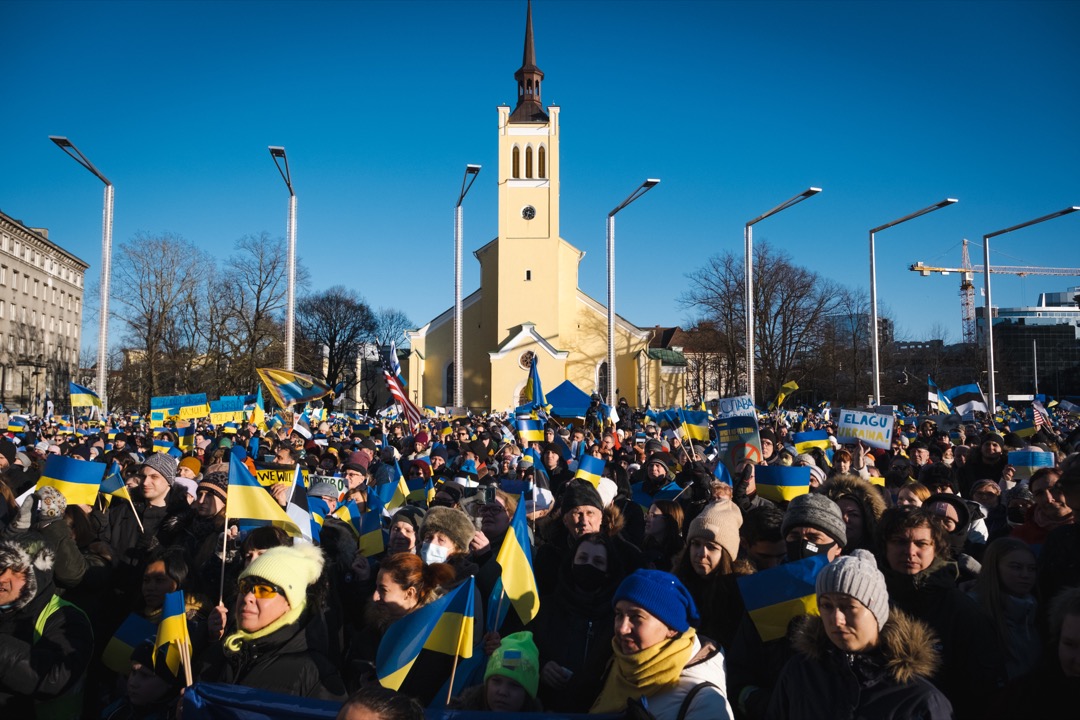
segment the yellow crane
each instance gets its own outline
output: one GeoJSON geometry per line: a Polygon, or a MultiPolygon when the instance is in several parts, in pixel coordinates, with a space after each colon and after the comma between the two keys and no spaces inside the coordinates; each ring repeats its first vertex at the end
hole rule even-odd
{"type": "MultiPolygon", "coordinates": [[[[975,310],[973,274],[981,274],[985,271],[982,265],[971,265],[968,247],[969,241],[965,238],[962,245],[961,267],[943,267],[927,265],[920,261],[909,266],[909,270],[928,276],[933,273],[944,275],[955,273],[960,274],[960,291],[962,310],[963,343],[976,343],[975,320],[975,310]]],[[[1080,276],[1080,268],[1058,268],[1048,267],[992,265],[990,270],[991,274],[1008,274],[1020,276],[1034,275],[1047,276],[1080,276]]]]}

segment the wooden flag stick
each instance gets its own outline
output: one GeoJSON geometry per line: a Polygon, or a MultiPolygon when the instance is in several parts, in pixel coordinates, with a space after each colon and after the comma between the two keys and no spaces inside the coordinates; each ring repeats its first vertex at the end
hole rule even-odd
{"type": "Polygon", "coordinates": [[[219,593],[219,601],[218,605],[223,605],[223,597],[225,577],[225,571],[227,551],[228,531],[228,506],[226,503],[226,510],[225,521],[223,529],[223,541],[221,559],[221,567],[219,593]]]}
{"type": "Polygon", "coordinates": [[[449,705],[452,696],[456,671],[459,663],[461,646],[464,632],[464,623],[461,623],[459,627],[459,631],[457,647],[455,651],[452,669],[448,685],[448,691],[446,700],[446,704],[449,705]]]}
{"type": "Polygon", "coordinates": [[[179,641],[178,645],[185,676],[185,687],[190,687],[193,683],[191,664],[190,647],[185,643],[179,641]]]}
{"type": "Polygon", "coordinates": [[[130,495],[130,490],[126,493],[128,502],[131,507],[134,516],[140,529],[140,533],[145,533],[145,531],[137,512],[133,503],[133,501],[130,495]]]}

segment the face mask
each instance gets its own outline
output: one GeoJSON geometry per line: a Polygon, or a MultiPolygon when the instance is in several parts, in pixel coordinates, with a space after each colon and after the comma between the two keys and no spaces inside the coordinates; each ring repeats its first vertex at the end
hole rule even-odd
{"type": "Polygon", "coordinates": [[[588,592],[594,592],[602,587],[607,578],[606,573],[593,565],[589,564],[574,564],[571,568],[571,575],[574,582],[579,588],[588,592]]]}
{"type": "Polygon", "coordinates": [[[1007,521],[1009,525],[1016,526],[1024,524],[1025,518],[1025,509],[1019,506],[1012,506],[1007,509],[1007,521]]]}
{"type": "Polygon", "coordinates": [[[951,467],[952,466],[954,462],[954,458],[947,458],[949,459],[942,458],[941,463],[947,467],[951,467]]]}
{"type": "Polygon", "coordinates": [[[449,555],[449,549],[442,546],[426,542],[422,544],[419,555],[425,564],[431,565],[437,563],[442,563],[446,561],[449,555]]]}
{"type": "Polygon", "coordinates": [[[806,540],[798,539],[800,540],[786,541],[788,561],[795,561],[804,559],[827,553],[836,545],[836,541],[825,544],[817,545],[806,540]]]}

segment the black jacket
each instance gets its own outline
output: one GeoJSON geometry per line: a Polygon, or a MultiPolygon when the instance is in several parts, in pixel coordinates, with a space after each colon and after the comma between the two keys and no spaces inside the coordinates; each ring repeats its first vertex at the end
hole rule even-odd
{"type": "Polygon", "coordinates": [[[927,680],[937,666],[937,656],[932,647],[934,637],[926,625],[895,609],[881,631],[878,648],[866,653],[851,654],[840,651],[826,636],[821,618],[812,616],[793,637],[793,644],[797,653],[787,664],[780,676],[767,713],[769,720],[872,718],[879,720],[947,720],[953,716],[949,700],[927,680]]]}

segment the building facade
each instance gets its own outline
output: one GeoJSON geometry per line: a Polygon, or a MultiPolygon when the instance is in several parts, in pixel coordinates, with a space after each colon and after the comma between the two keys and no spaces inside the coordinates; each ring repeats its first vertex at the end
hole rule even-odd
{"type": "MultiPolygon", "coordinates": [[[[480,263],[480,288],[463,298],[463,402],[472,409],[503,410],[519,404],[532,359],[539,358],[538,370],[545,390],[569,380],[584,392],[604,394],[607,382],[607,308],[578,288],[579,266],[585,254],[560,236],[560,107],[542,104],[541,91],[544,74],[536,64],[530,9],[527,17],[523,63],[516,73],[517,107],[498,106],[498,237],[472,253],[480,263]]],[[[679,374],[662,370],[662,360],[649,355],[650,332],[616,316],[615,323],[616,391],[633,405],[665,406],[682,403],[684,384],[679,374]]],[[[418,404],[440,406],[453,405],[454,373],[454,312],[452,307],[408,335],[411,349],[407,364],[401,363],[418,404]]]]}
{"type": "Polygon", "coordinates": [[[0,404],[7,409],[19,409],[41,414],[45,413],[47,400],[53,400],[57,412],[63,411],[69,391],[68,382],[74,379],[78,369],[85,273],[88,264],[49,240],[47,229],[31,228],[0,211],[0,404]]]}

